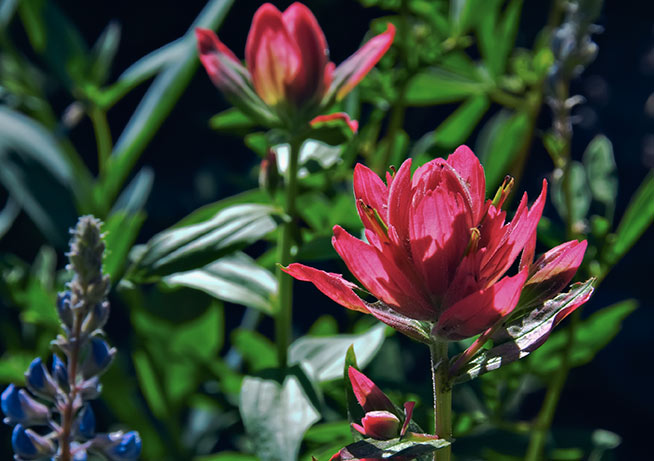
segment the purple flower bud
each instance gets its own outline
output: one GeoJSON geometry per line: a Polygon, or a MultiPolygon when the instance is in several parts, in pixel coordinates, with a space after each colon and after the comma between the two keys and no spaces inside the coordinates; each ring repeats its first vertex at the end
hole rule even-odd
{"type": "Polygon", "coordinates": [[[14,424],[19,423],[25,426],[29,426],[42,424],[46,424],[50,417],[50,412],[48,408],[34,399],[23,389],[18,389],[12,384],[5,389],[1,396],[1,407],[6,417],[3,421],[7,424],[14,424]]]}
{"type": "Polygon", "coordinates": [[[41,358],[35,358],[30,365],[27,372],[25,374],[26,383],[31,392],[45,399],[53,401],[57,393],[57,387],[53,379],[50,375],[42,362],[41,358]]]}
{"type": "Polygon", "coordinates": [[[67,332],[71,331],[73,327],[74,318],[70,303],[71,301],[71,291],[66,291],[61,293],[58,293],[56,305],[59,316],[62,323],[67,332]]]}
{"type": "Polygon", "coordinates": [[[94,437],[95,433],[95,417],[92,409],[90,404],[86,404],[79,413],[77,422],[78,426],[78,431],[81,436],[86,439],[90,439],[94,437]]]}
{"type": "Polygon", "coordinates": [[[101,384],[98,376],[96,376],[78,384],[80,390],[80,394],[81,398],[85,401],[96,399],[100,395],[101,389],[101,384]]]}
{"type": "Polygon", "coordinates": [[[52,440],[42,436],[29,429],[25,429],[21,424],[15,426],[12,435],[12,446],[14,451],[19,458],[25,460],[33,460],[49,458],[56,453],[56,447],[52,440]]]}
{"type": "Polygon", "coordinates": [[[100,451],[112,461],[133,461],[138,459],[140,455],[142,446],[141,440],[138,432],[132,431],[125,433],[121,431],[112,433],[100,435],[94,438],[92,447],[100,451]]]}
{"type": "Polygon", "coordinates": [[[116,349],[109,346],[106,341],[96,336],[91,339],[90,344],[90,350],[82,366],[82,375],[87,379],[94,376],[98,376],[104,372],[110,365],[116,353],[116,349]]]}
{"type": "Polygon", "coordinates": [[[66,391],[69,389],[68,371],[66,366],[64,362],[59,358],[57,354],[53,354],[52,371],[52,375],[55,381],[60,388],[66,391]]]}
{"type": "Polygon", "coordinates": [[[90,334],[96,330],[101,329],[105,325],[107,320],[109,316],[110,310],[109,304],[107,301],[103,301],[94,305],[85,319],[81,329],[85,333],[90,334]]]}

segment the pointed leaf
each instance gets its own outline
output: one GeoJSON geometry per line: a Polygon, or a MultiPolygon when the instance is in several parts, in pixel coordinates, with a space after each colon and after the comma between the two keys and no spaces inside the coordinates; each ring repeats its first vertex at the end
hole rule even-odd
{"type": "Polygon", "coordinates": [[[245,377],[241,390],[239,407],[245,429],[261,461],[287,461],[297,459],[302,438],[307,429],[320,419],[320,415],[311,403],[301,386],[297,377],[291,375],[286,378],[282,385],[275,381],[252,377],[245,377]]]}
{"type": "Polygon", "coordinates": [[[340,451],[340,460],[345,461],[365,459],[414,459],[428,454],[451,445],[447,440],[435,438],[431,435],[425,434],[418,434],[409,432],[404,437],[387,440],[377,440],[369,438],[349,445],[340,451]]]}
{"type": "Polygon", "coordinates": [[[469,76],[438,68],[432,68],[415,75],[409,82],[406,93],[406,101],[407,105],[420,106],[449,103],[459,101],[472,96],[483,94],[487,88],[486,84],[469,76]]]}
{"type": "Polygon", "coordinates": [[[608,206],[613,206],[618,192],[618,183],[616,167],[612,144],[609,139],[602,135],[597,135],[589,144],[583,156],[583,162],[588,178],[589,185],[594,199],[608,206]]]}
{"type": "Polygon", "coordinates": [[[308,370],[308,374],[313,376],[320,382],[332,380],[340,378],[346,354],[349,348],[353,346],[362,368],[371,361],[383,343],[386,329],[386,325],[377,325],[365,333],[357,335],[338,335],[327,337],[313,337],[305,336],[293,342],[289,348],[289,364],[303,364],[308,370]]]}

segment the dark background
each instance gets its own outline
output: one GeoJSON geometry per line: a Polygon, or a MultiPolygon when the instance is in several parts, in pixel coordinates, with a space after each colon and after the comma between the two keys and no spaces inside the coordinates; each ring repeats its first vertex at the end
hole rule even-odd
{"type": "MultiPolygon", "coordinates": [[[[644,459],[650,452],[650,430],[654,416],[650,351],[653,345],[654,303],[652,295],[652,259],[654,255],[654,232],[651,228],[613,270],[584,310],[584,315],[625,298],[637,298],[641,307],[626,320],[618,337],[590,364],[574,370],[564,391],[554,423],[559,430],[588,427],[609,429],[624,437],[617,459],[644,459]]],[[[654,162],[654,2],[631,1],[607,1],[598,22],[605,30],[594,38],[599,47],[599,56],[573,84],[572,90],[587,97],[587,103],[575,112],[580,117],[573,136],[573,155],[578,159],[593,136],[602,132],[613,142],[620,181],[616,218],[620,217],[632,195],[654,162]]],[[[244,146],[240,139],[216,134],[207,127],[208,118],[228,106],[200,69],[175,108],[141,158],[140,165],[150,165],[155,173],[154,187],[147,205],[148,218],[139,237],[139,244],[202,205],[256,185],[257,157],[244,146]]],[[[202,8],[204,2],[171,0],[94,2],[75,0],[59,0],[59,4],[81,31],[88,43],[93,43],[111,19],[122,25],[122,40],[113,70],[114,78],[140,57],[182,35],[202,8]]],[[[306,2],[314,12],[325,32],[334,62],[339,63],[355,50],[366,32],[370,20],[386,13],[376,9],[364,9],[358,2],[320,0],[306,2]]],[[[237,0],[220,30],[220,37],[241,58],[252,15],[261,2],[250,0],[237,0]]],[[[22,214],[0,244],[0,252],[13,252],[29,262],[33,259],[43,240],[26,216],[22,214]]],[[[528,47],[544,23],[550,1],[525,1],[517,45],[528,47]]],[[[448,113],[442,106],[430,113],[408,110],[405,128],[414,140],[438,125],[448,113]]],[[[148,86],[144,85],[131,93],[108,113],[115,140],[148,86]]],[[[538,140],[534,145],[527,171],[539,173],[524,178],[522,187],[534,195],[541,177],[553,168],[538,140]]],[[[95,143],[90,122],[84,119],[72,132],[73,141],[91,166],[95,161],[95,143]]],[[[336,308],[326,300],[317,300],[313,292],[302,287],[297,294],[310,296],[318,311],[334,314],[336,308]]],[[[537,393],[527,400],[524,411],[527,418],[536,412],[544,395],[537,393]]],[[[59,114],[71,102],[63,91],[52,90],[59,114]]],[[[315,320],[315,316],[298,312],[298,331],[315,320]]],[[[540,127],[544,131],[550,122],[549,110],[545,108],[540,127]]],[[[282,10],[292,2],[274,2],[282,10]]],[[[549,206],[544,213],[552,217],[555,211],[549,206]]]]}

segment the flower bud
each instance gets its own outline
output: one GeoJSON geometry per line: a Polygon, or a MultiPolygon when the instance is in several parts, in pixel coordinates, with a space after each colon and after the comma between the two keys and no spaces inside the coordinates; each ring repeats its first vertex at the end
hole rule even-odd
{"type": "Polygon", "coordinates": [[[139,458],[141,451],[141,440],[138,432],[132,431],[125,433],[119,431],[114,433],[98,435],[93,441],[92,446],[103,453],[110,461],[133,461],[139,458]]]}
{"type": "Polygon", "coordinates": [[[86,404],[78,414],[77,425],[77,431],[82,437],[86,439],[90,439],[94,437],[95,433],[95,416],[90,404],[86,404]]]}
{"type": "Polygon", "coordinates": [[[47,423],[50,417],[50,412],[48,408],[34,399],[23,389],[18,389],[12,384],[5,389],[1,396],[1,407],[6,417],[3,421],[7,424],[14,424],[19,423],[25,426],[39,425],[47,423]]]}
{"type": "Polygon", "coordinates": [[[81,398],[85,401],[96,399],[100,395],[102,387],[98,376],[95,376],[79,384],[78,383],[81,398]]]}
{"type": "Polygon", "coordinates": [[[53,354],[52,371],[52,375],[56,383],[62,390],[67,391],[69,388],[68,371],[66,366],[64,362],[59,358],[57,354],[53,354]]]}
{"type": "Polygon", "coordinates": [[[53,401],[57,393],[57,387],[53,379],[42,362],[41,358],[35,358],[30,365],[27,372],[25,374],[26,383],[29,390],[40,397],[53,401]]]}
{"type": "Polygon", "coordinates": [[[19,458],[23,460],[36,460],[46,458],[48,459],[56,453],[56,447],[53,441],[36,433],[30,429],[26,429],[20,424],[15,426],[12,435],[12,446],[14,451],[19,458]]]}
{"type": "Polygon", "coordinates": [[[82,366],[82,374],[86,380],[87,379],[102,374],[108,367],[111,363],[116,353],[116,349],[111,347],[102,339],[96,336],[91,339],[90,344],[90,350],[82,366]]]}
{"type": "Polygon", "coordinates": [[[387,411],[373,411],[366,413],[362,421],[362,426],[354,423],[352,426],[363,435],[379,440],[388,440],[397,437],[400,432],[400,421],[398,417],[387,411]]]}
{"type": "Polygon", "coordinates": [[[277,157],[275,152],[271,148],[265,158],[261,161],[259,175],[259,187],[267,192],[271,196],[275,194],[280,180],[280,176],[277,165],[277,157]]]}
{"type": "Polygon", "coordinates": [[[58,294],[56,303],[58,314],[63,326],[68,334],[73,328],[74,317],[71,306],[71,292],[67,290],[67,291],[58,294]]]}
{"type": "Polygon", "coordinates": [[[110,309],[108,301],[104,301],[94,305],[85,319],[82,326],[82,332],[89,334],[96,330],[101,329],[105,325],[107,320],[109,316],[110,309]]]}

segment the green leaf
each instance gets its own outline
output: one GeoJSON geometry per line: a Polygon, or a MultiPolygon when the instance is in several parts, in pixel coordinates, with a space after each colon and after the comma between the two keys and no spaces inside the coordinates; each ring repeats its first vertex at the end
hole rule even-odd
{"type": "MultiPolygon", "coordinates": [[[[585,319],[576,326],[574,336],[574,346],[569,352],[569,367],[577,367],[589,363],[599,351],[603,349],[619,332],[626,317],[634,311],[638,305],[635,300],[628,300],[606,307],[594,313],[585,319]]],[[[534,371],[544,376],[548,376],[561,366],[562,351],[566,349],[568,341],[568,331],[557,331],[548,338],[544,345],[532,353],[530,360],[534,371]]]]}
{"type": "Polygon", "coordinates": [[[511,168],[525,141],[528,131],[528,117],[523,111],[512,114],[506,110],[502,110],[490,119],[484,126],[478,137],[475,150],[483,164],[486,176],[486,188],[487,194],[493,194],[511,168]]]}
{"type": "Polygon", "coordinates": [[[414,106],[422,106],[455,102],[466,99],[469,97],[484,94],[488,88],[486,84],[469,76],[438,68],[432,68],[415,75],[409,82],[405,96],[407,105],[414,106]]]}
{"type": "Polygon", "coordinates": [[[213,116],[209,121],[209,125],[211,129],[222,132],[235,133],[244,133],[248,130],[256,126],[256,124],[252,119],[237,108],[233,107],[213,116]]]}
{"type": "Polygon", "coordinates": [[[18,5],[18,0],[6,0],[0,3],[0,31],[4,31],[7,26],[11,20],[18,5]]]}
{"type": "Polygon", "coordinates": [[[106,27],[94,45],[89,57],[90,62],[87,79],[95,85],[101,85],[105,83],[109,75],[113,61],[116,55],[120,41],[121,29],[119,23],[112,21],[106,27]]]}
{"type": "Polygon", "coordinates": [[[437,439],[427,434],[417,434],[409,432],[404,437],[396,438],[389,440],[377,440],[370,438],[359,441],[345,447],[340,453],[340,459],[346,461],[372,458],[373,459],[412,459],[432,453],[437,450],[447,447],[452,444],[445,439],[437,439]]]}
{"type": "Polygon", "coordinates": [[[597,135],[589,144],[583,156],[583,164],[585,168],[588,179],[589,186],[594,199],[604,204],[612,209],[616,200],[618,189],[618,181],[616,167],[612,145],[608,138],[602,135],[597,135]]]}
{"type": "Polygon", "coordinates": [[[468,138],[490,106],[490,100],[484,95],[470,97],[465,101],[443,122],[438,127],[433,133],[433,140],[434,144],[444,147],[451,148],[456,147],[464,143],[468,138]]]}
{"type": "MultiPolygon", "coordinates": [[[[299,160],[299,167],[298,176],[301,178],[307,177],[312,173],[327,169],[335,165],[341,161],[342,148],[337,146],[332,146],[319,141],[309,139],[303,143],[300,149],[299,160]]],[[[277,156],[277,164],[279,173],[284,175],[288,167],[289,151],[289,144],[278,144],[273,149],[277,156]]]]}
{"type": "Polygon", "coordinates": [[[102,190],[97,194],[99,199],[105,203],[111,203],[129,174],[133,166],[178,101],[195,72],[199,63],[196,52],[195,27],[201,27],[214,29],[222,22],[234,0],[210,0],[191,26],[182,39],[183,49],[182,58],[170,62],[153,82],[117,141],[107,166],[107,174],[104,179],[102,190]]]}
{"type": "Polygon", "coordinates": [[[0,239],[9,231],[20,211],[20,207],[17,202],[10,197],[3,208],[0,212],[0,239]]]}
{"type": "Polygon", "coordinates": [[[338,335],[326,337],[315,337],[305,336],[298,339],[289,346],[289,364],[302,364],[309,376],[313,377],[320,382],[328,381],[341,378],[345,357],[349,347],[353,346],[362,368],[371,361],[383,343],[385,337],[386,325],[379,324],[364,333],[356,335],[338,335]]]}
{"type": "Polygon", "coordinates": [[[239,204],[220,210],[209,220],[196,224],[166,230],[156,235],[142,248],[135,253],[136,260],[128,275],[132,279],[139,282],[157,281],[161,277],[175,273],[199,268],[259,239],[276,228],[276,223],[272,217],[275,211],[272,207],[258,204],[239,204]]]}
{"type": "Polygon", "coordinates": [[[223,452],[218,454],[203,456],[195,458],[194,457],[194,461],[256,461],[259,459],[255,456],[246,454],[242,454],[233,452],[223,452]]]}
{"type": "Polygon", "coordinates": [[[274,344],[268,339],[259,333],[255,331],[238,328],[232,331],[231,337],[231,341],[233,345],[241,354],[252,372],[258,372],[262,370],[278,366],[276,351],[274,344]]]}
{"type": "Polygon", "coordinates": [[[122,211],[129,214],[139,213],[144,208],[151,191],[154,180],[154,174],[151,168],[147,167],[143,167],[135,176],[129,184],[120,195],[113,206],[112,211],[122,211]]]}
{"type": "Polygon", "coordinates": [[[483,349],[460,369],[455,371],[454,381],[459,383],[475,378],[484,373],[495,370],[507,364],[527,356],[543,344],[549,336],[552,330],[561,319],[561,315],[565,316],[573,309],[587,300],[593,292],[593,284],[595,280],[591,278],[587,282],[573,284],[569,292],[561,294],[537,307],[527,314],[513,321],[499,330],[492,336],[493,346],[489,349],[483,349]]]}
{"type": "Polygon", "coordinates": [[[149,407],[157,418],[162,419],[167,418],[168,413],[165,394],[160,380],[156,373],[155,368],[147,354],[142,350],[135,350],[132,357],[137,378],[139,382],[139,386],[148,403],[149,407]]]}
{"type": "Polygon", "coordinates": [[[226,256],[202,268],[184,272],[175,273],[164,277],[163,282],[171,286],[181,285],[186,287],[198,289],[218,299],[255,308],[269,314],[274,313],[277,288],[275,276],[271,272],[257,264],[252,258],[241,252],[226,256]]]}
{"type": "Polygon", "coordinates": [[[615,264],[636,242],[654,220],[654,171],[650,171],[637,190],[631,200],[618,226],[613,243],[608,249],[606,258],[611,264],[615,264]]]}
{"type": "Polygon", "coordinates": [[[6,384],[11,383],[22,385],[25,379],[24,375],[27,369],[34,358],[34,353],[30,352],[6,351],[0,359],[0,383],[6,384]]]}
{"type": "Polygon", "coordinates": [[[169,338],[169,346],[171,351],[178,357],[190,356],[203,360],[209,360],[216,356],[223,344],[223,340],[224,320],[220,304],[214,301],[209,307],[204,314],[188,322],[178,325],[174,328],[173,333],[169,338]]]}
{"type": "Polygon", "coordinates": [[[68,241],[68,229],[76,222],[77,212],[74,207],[73,188],[75,184],[74,176],[64,153],[60,148],[58,143],[45,128],[35,121],[19,113],[5,107],[0,107],[0,176],[0,180],[10,193],[12,197],[28,215],[50,242],[60,247],[65,247],[68,241]]]}
{"type": "Polygon", "coordinates": [[[210,219],[218,212],[233,205],[242,204],[253,203],[270,204],[269,196],[263,191],[258,188],[245,191],[218,201],[202,206],[176,223],[172,228],[178,228],[194,224],[201,223],[210,219]]]}
{"type": "Polygon", "coordinates": [[[23,21],[30,42],[35,51],[40,54],[60,81],[70,88],[74,85],[79,85],[84,82],[88,66],[88,48],[78,29],[52,0],[32,0],[19,2],[19,13],[23,21]]]}
{"type": "Polygon", "coordinates": [[[555,175],[552,182],[552,201],[560,216],[564,219],[568,218],[567,203],[564,187],[569,187],[571,197],[570,200],[572,207],[571,217],[573,224],[585,219],[591,205],[591,194],[584,167],[580,162],[570,162],[568,173],[568,185],[565,184],[565,177],[562,175],[555,175]]]}
{"type": "Polygon", "coordinates": [[[125,267],[128,257],[129,252],[136,239],[145,219],[144,213],[130,214],[121,211],[112,214],[108,217],[103,226],[104,238],[106,249],[103,269],[104,273],[110,276],[113,284],[117,283],[125,267]]]}
{"type": "Polygon", "coordinates": [[[504,0],[487,0],[483,2],[475,2],[477,10],[476,15],[479,20],[477,26],[478,43],[485,63],[493,77],[497,78],[504,73],[509,55],[513,48],[518,28],[523,0],[510,0],[504,9],[504,0]],[[504,10],[504,14],[500,14],[502,9],[504,10]]]}
{"type": "Polygon", "coordinates": [[[243,382],[239,406],[245,430],[254,446],[260,461],[287,461],[297,459],[302,438],[307,429],[320,419],[320,415],[311,403],[301,386],[297,377],[293,375],[286,377],[282,385],[275,381],[252,377],[246,377],[243,382]]]}
{"type": "Polygon", "coordinates": [[[355,133],[352,128],[344,118],[335,118],[330,120],[325,120],[317,122],[311,122],[310,128],[302,135],[305,139],[309,138],[332,146],[338,146],[349,141],[354,137],[355,133]]]}

